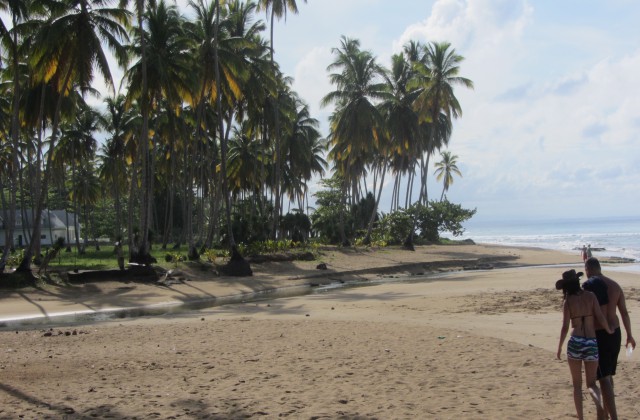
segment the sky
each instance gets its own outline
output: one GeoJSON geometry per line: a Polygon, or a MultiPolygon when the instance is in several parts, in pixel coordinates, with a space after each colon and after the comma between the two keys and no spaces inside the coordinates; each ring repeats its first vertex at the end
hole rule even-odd
{"type": "MultiPolygon", "coordinates": [[[[277,21],[274,31],[275,57],[284,73],[294,79],[293,88],[309,105],[313,117],[319,120],[322,136],[329,135],[327,119],[333,109],[320,107],[321,98],[333,89],[328,80],[327,66],[333,61],[332,48],[338,48],[342,35],[360,40],[361,48],[372,52],[381,64],[388,66],[392,55],[399,52],[407,41],[448,41],[465,60],[460,64],[460,75],[474,81],[474,90],[458,87],[455,92],[464,114],[457,120],[447,150],[456,155],[462,177],[456,177],[447,194],[448,200],[478,210],[474,220],[486,221],[624,217],[640,216],[640,90],[638,86],[640,71],[640,3],[635,0],[311,0],[297,0],[299,14],[288,14],[286,20],[277,21]]],[[[388,176],[379,210],[388,212],[392,181],[388,176]]],[[[436,183],[432,167],[429,189],[430,199],[439,199],[442,185],[436,183]]],[[[178,0],[179,9],[187,15],[186,0],[178,0]]]]}

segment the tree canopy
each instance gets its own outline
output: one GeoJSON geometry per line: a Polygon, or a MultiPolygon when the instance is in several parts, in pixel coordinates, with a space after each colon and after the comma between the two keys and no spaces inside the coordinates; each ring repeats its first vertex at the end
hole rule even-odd
{"type": "MultiPolygon", "coordinates": [[[[0,21],[0,139],[2,218],[7,240],[0,265],[3,270],[15,240],[16,214],[40,214],[47,209],[64,209],[79,216],[84,229],[82,238],[65,238],[68,248],[75,242],[76,252],[84,252],[89,242],[103,236],[128,243],[131,261],[148,262],[149,247],[187,244],[194,259],[205,249],[220,246],[235,247],[237,241],[284,238],[308,239],[321,226],[333,225],[330,240],[345,243],[362,232],[369,239],[378,220],[380,199],[387,174],[393,176],[392,212],[420,203],[428,207],[426,184],[429,156],[449,144],[453,120],[463,114],[453,88],[474,86],[471,81],[458,75],[462,59],[448,43],[409,42],[387,70],[358,40],[342,36],[327,70],[332,87],[321,103],[332,108],[328,134],[322,135],[319,123],[275,60],[273,30],[275,20],[303,11],[297,1],[189,1],[189,18],[167,0],[133,2],[130,11],[124,2],[97,0],[8,1],[0,2],[6,21],[0,21]],[[312,185],[330,171],[335,177],[327,193],[317,193],[316,210],[310,194],[312,185]],[[104,78],[111,91],[96,92],[96,77],[104,78]],[[125,75],[122,81],[113,80],[113,65],[120,66],[125,75]],[[418,197],[410,196],[416,176],[421,189],[418,197]],[[269,22],[270,34],[261,18],[263,10],[269,22]],[[406,186],[405,200],[401,200],[402,178],[406,186]],[[336,213],[323,206],[335,206],[336,213]]],[[[40,217],[32,217],[22,270],[29,270],[33,258],[38,263],[42,242],[40,217]]],[[[452,185],[452,174],[461,175],[453,158],[438,173],[444,178],[444,192],[452,185]]]]}

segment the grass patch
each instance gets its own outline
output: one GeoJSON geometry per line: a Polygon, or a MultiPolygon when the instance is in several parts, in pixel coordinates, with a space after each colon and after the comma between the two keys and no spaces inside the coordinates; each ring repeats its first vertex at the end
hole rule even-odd
{"type": "MultiPolygon", "coordinates": [[[[117,256],[113,246],[103,246],[100,250],[96,250],[95,247],[90,247],[83,253],[78,253],[75,249],[68,253],[64,248],[56,257],[50,261],[47,272],[55,272],[79,270],[97,270],[118,269],[117,256]]],[[[173,268],[175,264],[165,261],[166,254],[177,255],[187,255],[187,245],[174,249],[168,250],[163,250],[158,247],[151,250],[151,254],[157,261],[157,265],[166,268],[173,268]]],[[[123,245],[123,252],[126,261],[128,257],[128,247],[123,245]]],[[[15,265],[9,264],[7,268],[15,268],[15,265]]],[[[34,266],[32,271],[37,272],[38,267],[34,266]]],[[[15,264],[20,263],[17,258],[15,264]]],[[[43,255],[47,251],[43,249],[43,255]]]]}

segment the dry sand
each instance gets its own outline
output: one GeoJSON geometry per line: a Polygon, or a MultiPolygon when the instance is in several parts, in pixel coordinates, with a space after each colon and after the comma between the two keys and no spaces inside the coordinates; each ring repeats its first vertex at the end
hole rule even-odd
{"type": "MultiPolygon", "coordinates": [[[[189,313],[79,325],[27,328],[0,332],[0,418],[199,418],[222,419],[248,418],[337,419],[562,419],[575,417],[569,371],[566,360],[554,360],[561,319],[561,294],[552,287],[566,267],[580,268],[579,256],[532,249],[478,246],[421,247],[414,253],[386,249],[378,252],[326,252],[322,258],[330,268],[317,278],[316,262],[256,265],[251,279],[205,278],[183,269],[184,282],[163,287],[149,284],[108,282],[58,289],[0,292],[1,319],[38,315],[52,317],[58,313],[228,296],[272,288],[327,282],[327,278],[370,284],[384,277],[382,284],[265,301],[230,304],[189,313]],[[481,271],[461,271],[486,264],[504,268],[481,271]],[[459,270],[440,278],[425,277],[429,272],[459,270]],[[400,282],[409,273],[423,281],[400,282]],[[548,268],[539,264],[566,264],[548,268]]],[[[640,418],[638,351],[629,359],[622,353],[616,377],[616,394],[620,419],[640,418]]],[[[640,275],[605,266],[604,270],[624,287],[636,337],[640,332],[640,275]]],[[[595,419],[595,411],[585,394],[585,415],[595,419]]]]}

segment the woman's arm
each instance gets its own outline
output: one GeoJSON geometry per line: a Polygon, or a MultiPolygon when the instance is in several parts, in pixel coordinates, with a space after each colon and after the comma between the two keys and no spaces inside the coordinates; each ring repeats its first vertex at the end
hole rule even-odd
{"type": "Polygon", "coordinates": [[[569,328],[570,319],[568,303],[565,298],[563,305],[563,318],[562,325],[559,342],[558,344],[557,355],[556,354],[557,359],[561,359],[562,347],[567,335],[569,328]]]}

